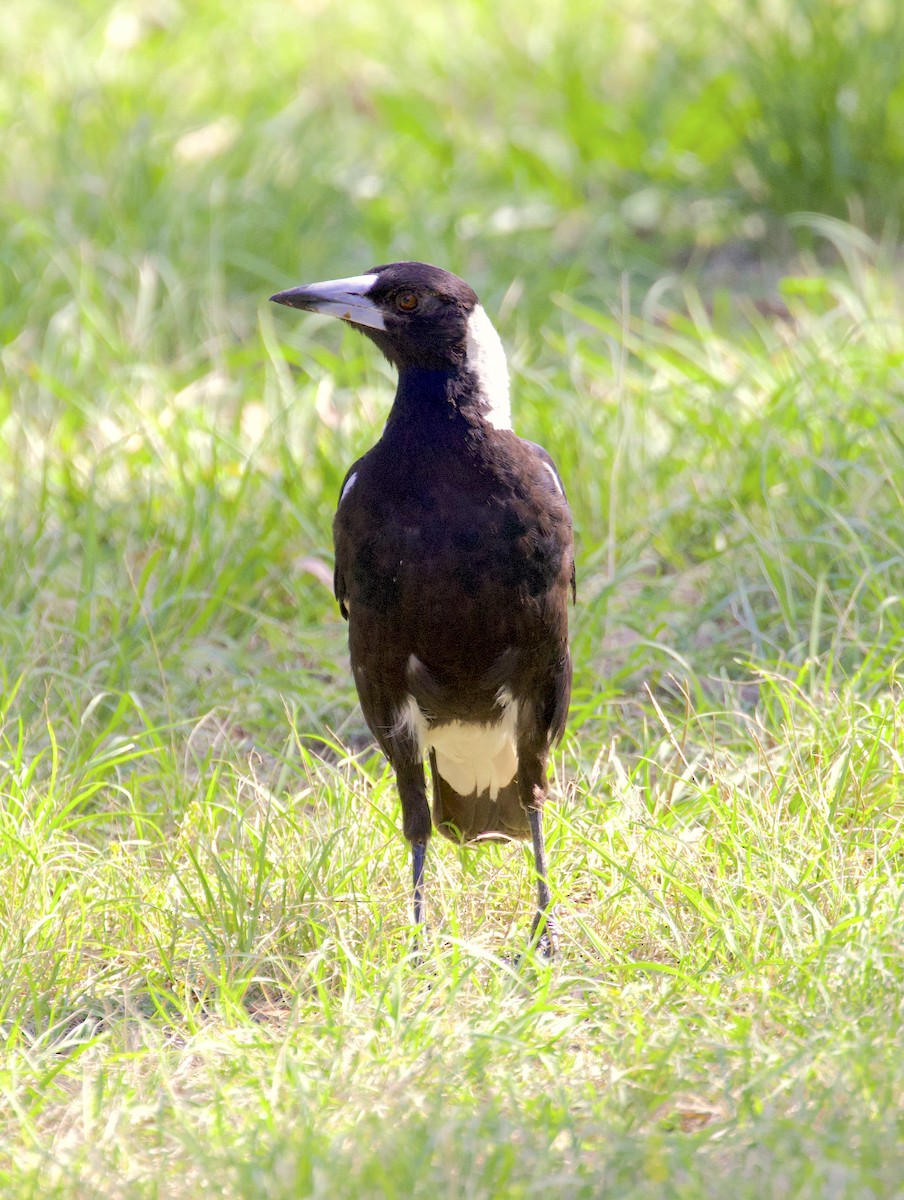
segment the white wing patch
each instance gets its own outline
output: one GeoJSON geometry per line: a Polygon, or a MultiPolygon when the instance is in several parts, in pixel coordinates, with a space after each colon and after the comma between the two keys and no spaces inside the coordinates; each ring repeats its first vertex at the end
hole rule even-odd
{"type": "Polygon", "coordinates": [[[511,421],[508,368],[505,353],[498,334],[482,307],[479,303],[471,313],[467,323],[466,364],[475,376],[487,407],[485,417],[497,429],[511,429],[511,421]]]}
{"type": "Polygon", "coordinates": [[[564,497],[565,493],[556,471],[553,468],[548,462],[542,461],[542,465],[546,468],[552,478],[556,490],[564,497]]]}
{"type": "Polygon", "coordinates": [[[504,714],[497,722],[485,724],[455,721],[431,728],[412,694],[399,710],[393,731],[395,735],[407,734],[415,741],[421,754],[431,749],[435,751],[437,771],[455,791],[462,795],[488,793],[491,800],[496,800],[500,790],[511,782],[517,771],[516,734],[519,702],[511,700],[510,692],[503,696],[500,688],[500,701],[506,701],[504,714]]]}
{"type": "Polygon", "coordinates": [[[343,500],[354,485],[357,479],[357,472],[353,472],[346,481],[342,489],[339,499],[339,504],[340,506],[343,500]]]}

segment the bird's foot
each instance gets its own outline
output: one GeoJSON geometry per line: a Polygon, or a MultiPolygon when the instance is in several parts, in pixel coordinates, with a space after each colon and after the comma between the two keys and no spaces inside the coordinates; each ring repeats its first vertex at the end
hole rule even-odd
{"type": "Polygon", "coordinates": [[[530,944],[531,948],[537,950],[545,958],[549,959],[555,957],[559,949],[559,925],[553,909],[549,908],[545,910],[537,910],[532,926],[530,944]]]}
{"type": "Polygon", "coordinates": [[[424,944],[429,942],[429,927],[424,923],[419,923],[410,941],[408,948],[408,959],[411,965],[416,968],[422,967],[425,963],[424,944]]]}

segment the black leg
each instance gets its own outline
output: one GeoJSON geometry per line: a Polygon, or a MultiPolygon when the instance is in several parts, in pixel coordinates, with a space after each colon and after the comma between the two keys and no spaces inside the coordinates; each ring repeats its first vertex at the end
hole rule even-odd
{"type": "Polygon", "coordinates": [[[553,957],[558,949],[558,929],[549,887],[545,845],[542,823],[542,810],[531,808],[528,813],[533,843],[537,881],[537,912],[533,921],[531,941],[538,945],[545,957],[553,957]]]}
{"type": "Polygon", "coordinates": [[[539,947],[545,957],[552,957],[558,949],[558,930],[550,893],[545,845],[542,822],[542,810],[545,799],[546,775],[546,751],[543,743],[528,737],[518,741],[518,777],[519,799],[527,814],[532,837],[537,883],[537,911],[532,925],[531,944],[539,947]]]}
{"type": "Polygon", "coordinates": [[[426,841],[414,841],[412,845],[413,883],[413,899],[414,921],[416,925],[423,925],[425,921],[424,874],[426,851],[426,841]]]}
{"type": "Polygon", "coordinates": [[[403,831],[412,848],[413,906],[415,925],[425,924],[424,870],[427,843],[431,833],[431,820],[429,806],[426,795],[426,785],[423,763],[419,761],[395,765],[403,816],[403,831]]]}

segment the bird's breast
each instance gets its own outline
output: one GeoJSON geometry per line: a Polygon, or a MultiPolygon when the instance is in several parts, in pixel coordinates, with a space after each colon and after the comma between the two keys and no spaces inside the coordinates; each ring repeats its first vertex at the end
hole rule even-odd
{"type": "Polygon", "coordinates": [[[565,635],[571,547],[570,520],[560,492],[548,482],[546,469],[533,463],[526,481],[494,467],[480,469],[459,456],[435,457],[429,466],[389,460],[382,449],[375,464],[359,468],[354,488],[349,491],[337,513],[337,556],[347,593],[353,653],[375,655],[379,645],[399,663],[413,652],[443,675],[474,679],[510,647],[560,643],[565,635]]]}

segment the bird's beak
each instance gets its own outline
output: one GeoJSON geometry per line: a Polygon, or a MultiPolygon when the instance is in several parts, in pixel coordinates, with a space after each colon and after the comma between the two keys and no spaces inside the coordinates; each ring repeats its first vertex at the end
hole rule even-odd
{"type": "Polygon", "coordinates": [[[385,325],[381,310],[367,295],[378,279],[376,273],[326,281],[294,288],[277,293],[270,297],[271,301],[299,309],[331,315],[357,325],[384,331],[385,325]]]}

